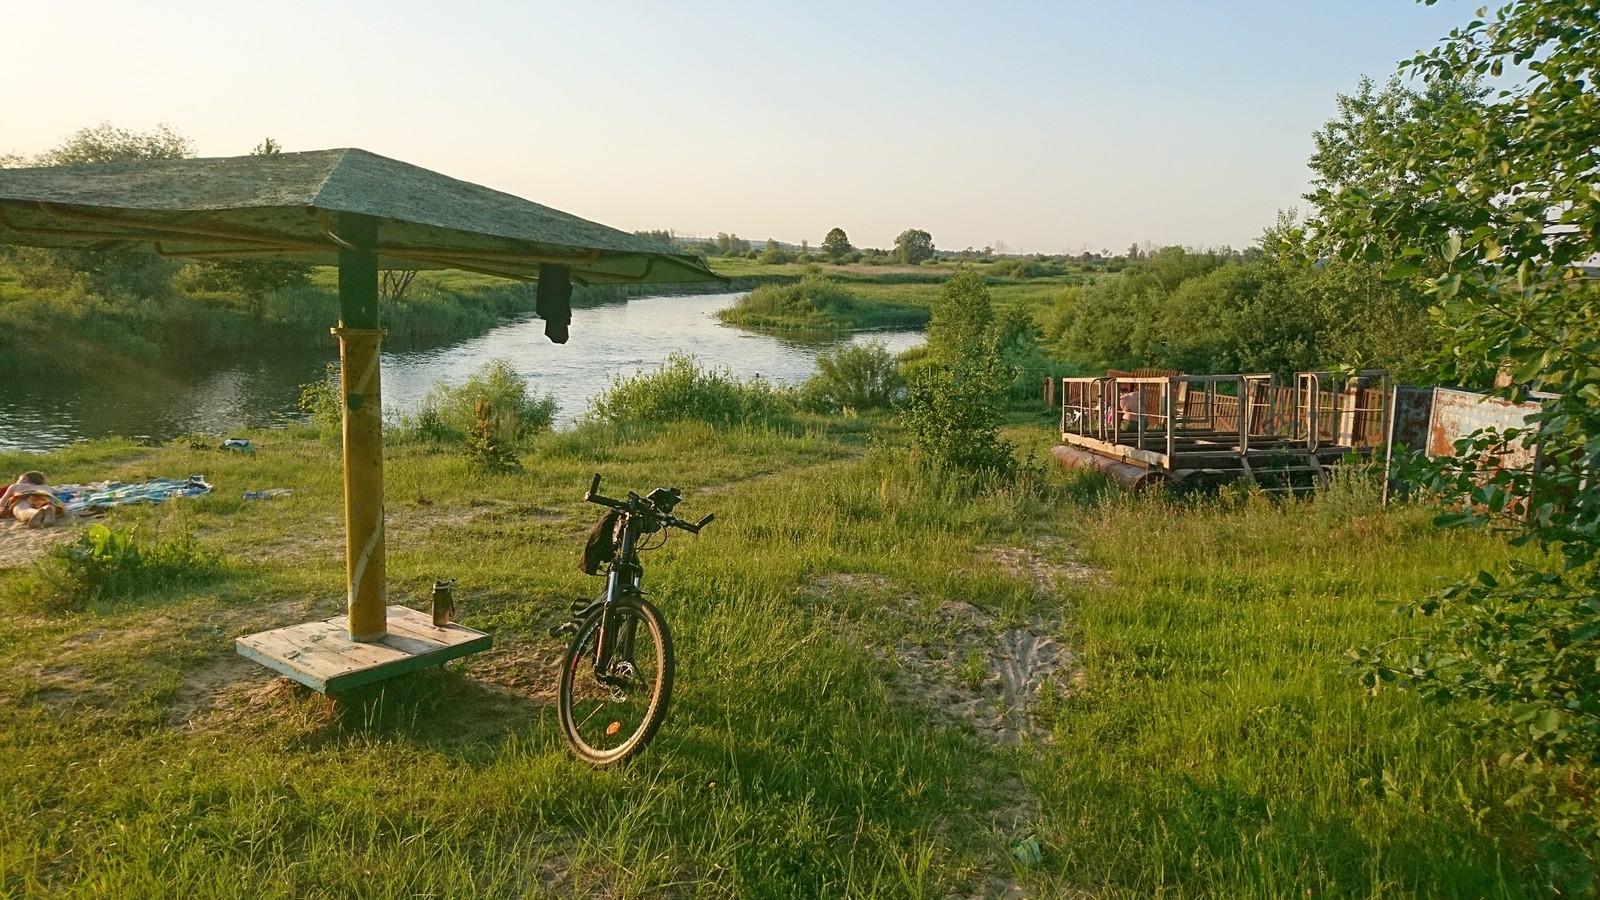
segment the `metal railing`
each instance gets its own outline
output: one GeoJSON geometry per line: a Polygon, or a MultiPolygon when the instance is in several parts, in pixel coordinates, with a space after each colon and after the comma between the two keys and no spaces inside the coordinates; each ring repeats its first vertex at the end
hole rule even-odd
{"type": "Polygon", "coordinates": [[[1233,444],[1241,454],[1249,451],[1252,445],[1300,445],[1310,453],[1325,447],[1371,448],[1383,442],[1390,388],[1388,372],[1373,369],[1345,377],[1327,372],[1297,373],[1295,387],[1279,385],[1271,374],[1062,377],[1059,390],[1062,431],[1117,445],[1174,455],[1181,439],[1200,438],[1233,444]]]}

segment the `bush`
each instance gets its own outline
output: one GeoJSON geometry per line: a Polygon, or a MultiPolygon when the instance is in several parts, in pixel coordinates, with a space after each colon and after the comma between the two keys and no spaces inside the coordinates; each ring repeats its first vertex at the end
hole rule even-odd
{"type": "Polygon", "coordinates": [[[742,297],[737,304],[718,313],[723,322],[740,326],[777,330],[835,332],[884,327],[915,328],[927,323],[928,309],[917,305],[861,298],[847,291],[829,278],[809,273],[796,282],[788,284],[763,284],[742,297]]]}
{"type": "Polygon", "coordinates": [[[44,564],[45,576],[40,582],[47,605],[64,609],[79,609],[95,602],[114,600],[206,580],[222,569],[219,558],[200,549],[192,533],[143,545],[136,538],[137,525],[113,529],[97,522],[84,531],[75,542],[55,546],[44,564]]]}
{"type": "Polygon", "coordinates": [[[609,388],[592,400],[588,414],[589,420],[610,424],[661,424],[677,421],[697,421],[717,426],[781,422],[791,414],[792,403],[785,393],[764,380],[738,381],[726,367],[714,370],[701,368],[692,354],[674,353],[654,372],[637,372],[631,377],[613,376],[609,388]]]}
{"type": "Polygon", "coordinates": [[[889,407],[904,390],[904,380],[901,376],[896,359],[880,341],[857,345],[846,345],[818,356],[818,372],[799,387],[798,394],[800,407],[817,412],[861,411],[889,407]]]}
{"type": "Polygon", "coordinates": [[[322,380],[301,385],[299,390],[298,407],[309,425],[323,438],[339,437],[342,433],[341,375],[338,366],[330,363],[325,368],[325,374],[322,380]]]}
{"type": "Polygon", "coordinates": [[[969,472],[1010,478],[1016,468],[1012,445],[999,438],[1000,415],[994,401],[1004,389],[1007,379],[992,353],[981,358],[963,359],[948,367],[930,366],[910,381],[901,420],[912,437],[915,448],[929,461],[969,472]]]}
{"type": "Polygon", "coordinates": [[[1041,278],[1061,275],[1065,273],[1065,267],[1059,262],[1049,262],[1028,258],[1013,258],[999,261],[991,265],[988,271],[988,275],[999,278],[1024,279],[1041,278]]]}
{"type": "Polygon", "coordinates": [[[463,385],[453,386],[441,383],[430,389],[416,418],[406,422],[418,436],[443,443],[464,442],[473,437],[503,447],[516,445],[535,434],[549,431],[553,424],[558,402],[551,394],[529,397],[527,383],[505,359],[493,359],[482,365],[463,385]],[[485,422],[480,423],[480,400],[488,403],[485,422]]]}

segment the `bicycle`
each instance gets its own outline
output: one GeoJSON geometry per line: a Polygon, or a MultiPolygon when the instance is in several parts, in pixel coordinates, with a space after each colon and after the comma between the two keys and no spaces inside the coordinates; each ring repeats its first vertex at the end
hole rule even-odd
{"type": "Polygon", "coordinates": [[[561,727],[573,755],[599,768],[622,763],[645,747],[664,719],[670,699],[674,659],[670,632],[660,611],[643,597],[640,553],[661,546],[670,527],[696,534],[715,518],[710,514],[694,524],[671,515],[682,496],[678,488],[658,488],[643,497],[629,490],[625,501],[599,495],[601,476],[596,474],[584,500],[612,509],[598,523],[585,552],[584,571],[594,576],[604,566],[607,581],[605,590],[593,601],[577,601],[571,609],[572,619],[549,629],[550,636],[574,635],[563,659],[558,705],[561,727]],[[661,543],[644,546],[650,535],[661,534],[661,543]]]}

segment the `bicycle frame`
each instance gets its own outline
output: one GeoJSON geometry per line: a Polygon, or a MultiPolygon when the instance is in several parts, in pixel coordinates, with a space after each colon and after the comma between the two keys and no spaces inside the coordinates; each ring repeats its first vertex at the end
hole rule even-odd
{"type": "Polygon", "coordinates": [[[641,585],[643,571],[636,549],[640,525],[635,515],[624,512],[621,518],[622,539],[609,567],[606,588],[602,596],[575,614],[575,618],[580,620],[590,615],[598,604],[604,611],[593,664],[597,679],[614,687],[621,687],[626,681],[609,674],[613,658],[619,654],[625,659],[631,657],[634,620],[628,619],[620,630],[615,627],[614,610],[620,604],[643,596],[641,585]]]}

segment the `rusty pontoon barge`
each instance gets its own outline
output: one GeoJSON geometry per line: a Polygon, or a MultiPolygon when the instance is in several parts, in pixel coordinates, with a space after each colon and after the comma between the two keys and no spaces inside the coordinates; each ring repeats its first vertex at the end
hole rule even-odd
{"type": "Polygon", "coordinates": [[[1201,376],[1177,374],[1061,378],[1060,383],[1062,444],[1053,451],[1064,466],[1098,468],[1128,489],[1200,479],[1217,482],[1244,479],[1272,491],[1307,491],[1322,479],[1327,469],[1348,455],[1367,456],[1385,439],[1391,392],[1388,372],[1375,370],[1346,375],[1324,372],[1298,372],[1293,386],[1279,384],[1272,374],[1240,374],[1201,376]]]}

